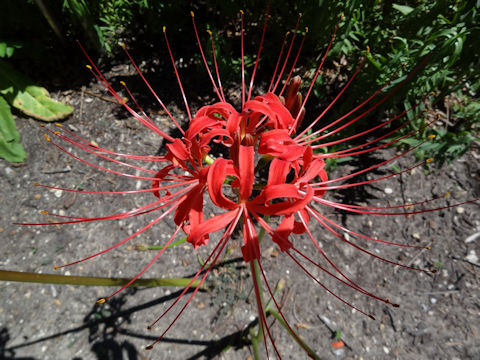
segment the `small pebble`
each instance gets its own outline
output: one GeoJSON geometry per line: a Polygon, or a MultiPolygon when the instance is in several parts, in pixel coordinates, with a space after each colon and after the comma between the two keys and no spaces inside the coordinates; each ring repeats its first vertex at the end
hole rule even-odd
{"type": "Polygon", "coordinates": [[[393,189],[388,187],[384,189],[384,192],[387,194],[391,194],[393,193],[393,189]]]}
{"type": "Polygon", "coordinates": [[[456,208],[456,212],[459,214],[463,214],[465,210],[464,208],[459,206],[459,207],[456,208]]]}
{"type": "Polygon", "coordinates": [[[465,243],[469,243],[473,242],[479,238],[480,238],[480,232],[478,232],[469,236],[465,239],[465,243]]]}
{"type": "Polygon", "coordinates": [[[390,351],[388,347],[384,346],[383,347],[383,351],[387,354],[389,354],[390,351]]]}
{"type": "Polygon", "coordinates": [[[437,303],[437,299],[435,298],[430,298],[430,301],[432,304],[436,304],[437,303]]]}
{"type": "Polygon", "coordinates": [[[476,254],[475,250],[470,250],[468,254],[465,258],[468,261],[472,263],[478,264],[478,260],[479,260],[477,255],[476,254]]]}

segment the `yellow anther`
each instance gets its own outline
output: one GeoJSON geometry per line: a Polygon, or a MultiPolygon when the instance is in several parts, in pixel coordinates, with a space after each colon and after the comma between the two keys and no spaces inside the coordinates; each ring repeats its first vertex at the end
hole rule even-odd
{"type": "Polygon", "coordinates": [[[305,27],[305,33],[308,33],[309,29],[308,27],[305,27]]]}
{"type": "Polygon", "coordinates": [[[429,92],[429,95],[435,95],[435,93],[436,92],[433,91],[429,92]]]}
{"type": "Polygon", "coordinates": [[[46,134],[44,134],[44,136],[47,141],[51,141],[50,137],[46,134]]]}
{"type": "Polygon", "coordinates": [[[57,265],[55,265],[53,269],[56,270],[58,270],[59,266],[57,265]]]}
{"type": "Polygon", "coordinates": [[[122,100],[123,103],[127,103],[128,102],[128,98],[127,97],[123,97],[122,100]]]}
{"type": "Polygon", "coordinates": [[[194,12],[192,11],[190,11],[190,12],[192,19],[194,16],[194,12]]]}
{"type": "Polygon", "coordinates": [[[54,124],[59,127],[63,127],[63,125],[59,123],[54,124]]]}
{"type": "Polygon", "coordinates": [[[40,127],[45,127],[45,125],[43,124],[39,124],[40,127]]]}
{"type": "Polygon", "coordinates": [[[163,26],[163,31],[165,34],[166,30],[166,26],[163,26]]]}
{"type": "Polygon", "coordinates": [[[303,15],[304,14],[300,13],[297,15],[301,18],[303,15]]]}
{"type": "Polygon", "coordinates": [[[342,13],[340,17],[340,21],[341,20],[345,17],[344,13],[342,13]]]}
{"type": "Polygon", "coordinates": [[[240,10],[241,15],[244,15],[244,11],[242,10],[240,10]]]}
{"type": "Polygon", "coordinates": [[[120,83],[121,85],[126,86],[126,83],[124,81],[120,81],[120,83]]]}
{"type": "Polygon", "coordinates": [[[97,306],[98,305],[102,304],[106,302],[106,299],[103,298],[96,301],[97,306]]]}
{"type": "Polygon", "coordinates": [[[120,46],[125,49],[126,46],[125,43],[120,43],[120,46]]]}
{"type": "Polygon", "coordinates": [[[450,195],[449,191],[448,193],[447,191],[444,195],[444,197],[449,197],[450,195]]]}
{"type": "Polygon", "coordinates": [[[42,210],[41,209],[40,214],[44,215],[48,215],[48,212],[44,210],[42,210]]]}
{"type": "Polygon", "coordinates": [[[425,249],[427,250],[431,250],[431,247],[430,246],[426,246],[425,249]]]}
{"type": "Polygon", "coordinates": [[[368,44],[366,47],[367,54],[368,53],[370,53],[370,48],[368,44]]]}
{"type": "Polygon", "coordinates": [[[286,36],[289,36],[290,35],[290,31],[287,31],[286,34],[286,36]]]}
{"type": "Polygon", "coordinates": [[[33,182],[35,183],[32,185],[36,186],[40,186],[41,185],[37,182],[33,182]]]}
{"type": "Polygon", "coordinates": [[[433,140],[436,136],[437,135],[432,135],[434,134],[428,136],[429,141],[430,140],[433,140]]]}
{"type": "Polygon", "coordinates": [[[209,35],[212,36],[212,31],[207,29],[208,30],[206,30],[209,35]]]}
{"type": "Polygon", "coordinates": [[[435,159],[431,158],[428,158],[426,161],[426,163],[430,163],[435,159]]]}
{"type": "Polygon", "coordinates": [[[92,69],[91,65],[88,65],[87,63],[86,68],[88,68],[89,70],[93,70],[92,69]]]}
{"type": "Polygon", "coordinates": [[[440,114],[437,114],[437,120],[440,120],[441,116],[440,114]]]}
{"type": "Polygon", "coordinates": [[[55,131],[54,134],[57,135],[57,136],[61,134],[59,131],[55,131]]]}

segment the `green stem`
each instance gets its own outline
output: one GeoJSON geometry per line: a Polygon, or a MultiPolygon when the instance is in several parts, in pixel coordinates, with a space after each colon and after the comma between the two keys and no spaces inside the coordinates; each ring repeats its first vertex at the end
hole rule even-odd
{"type": "Polygon", "coordinates": [[[272,309],[268,309],[267,312],[268,314],[273,316],[283,327],[283,328],[287,330],[292,337],[307,353],[309,357],[316,360],[320,360],[320,357],[300,338],[298,334],[294,333],[287,325],[280,314],[272,309]]]}
{"type": "MultiPolygon", "coordinates": [[[[132,279],[124,278],[87,277],[85,276],[72,276],[49,274],[42,274],[26,272],[21,272],[0,270],[0,280],[8,281],[53,284],[64,284],[90,286],[122,286],[128,283],[132,279]]],[[[148,287],[171,286],[176,286],[183,287],[187,286],[192,279],[184,278],[154,278],[152,279],[138,279],[131,284],[130,287],[148,287]]],[[[195,280],[190,286],[196,288],[199,284],[199,280],[195,280]]]]}
{"type": "Polygon", "coordinates": [[[183,238],[177,241],[172,243],[167,246],[153,246],[142,244],[137,245],[136,249],[139,250],[162,250],[165,248],[170,248],[181,244],[185,242],[186,242],[187,237],[183,237],[183,238]]]}
{"type": "Polygon", "coordinates": [[[251,275],[255,276],[258,287],[258,292],[260,300],[260,304],[259,309],[264,312],[264,314],[259,314],[259,324],[256,337],[257,341],[260,342],[263,340],[264,332],[262,323],[261,319],[262,317],[261,316],[265,317],[265,312],[263,293],[261,286],[260,270],[259,268],[258,261],[259,260],[255,259],[253,261],[253,265],[254,273],[251,275]]]}
{"type": "MultiPolygon", "coordinates": [[[[291,329],[287,325],[280,314],[272,309],[273,305],[273,299],[269,300],[266,306],[264,305],[263,292],[261,286],[260,270],[258,260],[254,258],[253,263],[252,277],[254,275],[258,286],[258,290],[261,306],[259,307],[264,314],[271,315],[283,326],[294,339],[307,353],[309,357],[316,360],[320,360],[319,356],[291,329]]],[[[259,312],[259,323],[257,333],[256,335],[252,329],[249,331],[252,344],[253,354],[255,360],[260,360],[261,358],[259,353],[258,344],[263,340],[264,332],[262,328],[261,315],[259,312]]],[[[276,285],[273,295],[275,297],[283,288],[285,283],[282,278],[276,285]]],[[[264,228],[262,227],[258,234],[258,241],[260,243],[266,233],[264,228]]],[[[269,222],[269,216],[265,216],[264,221],[269,222]]]]}
{"type": "Polygon", "coordinates": [[[253,354],[253,356],[255,360],[261,360],[260,353],[258,347],[258,340],[257,340],[255,332],[253,328],[251,328],[249,332],[250,337],[252,346],[253,354]]]}

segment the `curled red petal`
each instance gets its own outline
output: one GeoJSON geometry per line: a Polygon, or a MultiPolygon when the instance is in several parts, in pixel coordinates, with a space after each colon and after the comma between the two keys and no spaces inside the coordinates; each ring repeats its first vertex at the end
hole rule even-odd
{"type": "Polygon", "coordinates": [[[286,251],[290,249],[293,245],[289,239],[288,239],[294,228],[294,214],[285,216],[279,226],[274,231],[271,235],[274,242],[279,246],[282,251],[286,251]]]}
{"type": "Polygon", "coordinates": [[[189,153],[187,148],[184,142],[179,139],[175,139],[172,143],[166,145],[171,154],[176,158],[181,160],[184,161],[188,159],[189,153]]]}
{"type": "Polygon", "coordinates": [[[294,161],[299,159],[304,154],[306,147],[297,144],[288,134],[288,130],[280,129],[277,129],[265,132],[260,135],[260,140],[258,150],[259,154],[266,154],[277,157],[283,160],[290,161],[294,161]]]}
{"type": "MultiPolygon", "coordinates": [[[[167,165],[167,166],[158,171],[154,178],[159,179],[157,180],[153,180],[152,183],[152,188],[159,188],[161,183],[163,180],[169,173],[175,167],[172,165],[167,165]]],[[[154,190],[153,193],[156,197],[161,198],[160,191],[158,190],[154,190]]],[[[169,191],[166,191],[166,196],[170,195],[169,191]]]]}
{"type": "Polygon", "coordinates": [[[275,185],[282,184],[286,182],[286,178],[291,168],[291,163],[277,158],[274,158],[271,162],[269,169],[267,186],[271,185],[275,185]]]}
{"type": "Polygon", "coordinates": [[[238,204],[227,198],[225,196],[223,193],[223,187],[226,177],[230,175],[238,177],[237,173],[234,168],[231,160],[227,160],[222,158],[217,158],[214,162],[210,167],[207,178],[208,190],[209,195],[212,201],[215,205],[228,210],[231,210],[239,206],[238,204]]]}
{"type": "Polygon", "coordinates": [[[262,191],[259,196],[249,203],[248,206],[254,211],[266,215],[275,215],[279,216],[284,215],[289,215],[293,213],[304,209],[307,204],[312,200],[315,194],[314,190],[309,186],[307,186],[307,192],[299,191],[295,185],[291,184],[282,184],[278,185],[266,186],[262,191]],[[283,199],[285,200],[279,202],[277,201],[283,199]]]}
{"type": "Polygon", "coordinates": [[[208,238],[208,234],[212,233],[224,228],[231,223],[234,218],[238,215],[238,211],[233,210],[213,217],[196,225],[197,226],[192,226],[190,232],[187,237],[187,241],[191,243],[196,249],[200,246],[205,244],[203,239],[208,238]]]}

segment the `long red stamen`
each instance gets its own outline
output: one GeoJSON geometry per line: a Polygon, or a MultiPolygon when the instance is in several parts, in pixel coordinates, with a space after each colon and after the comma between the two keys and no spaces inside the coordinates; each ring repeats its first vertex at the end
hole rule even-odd
{"type": "Polygon", "coordinates": [[[215,67],[218,84],[221,95],[222,101],[225,102],[226,102],[225,96],[224,94],[222,85],[220,77],[219,72],[218,66],[216,58],[216,54],[213,37],[212,32],[209,30],[207,30],[207,31],[210,36],[212,49],[213,59],[215,67]]]}
{"type": "Polygon", "coordinates": [[[291,252],[286,252],[289,257],[311,278],[313,280],[326,291],[330,294],[349,307],[370,318],[374,321],[376,319],[372,316],[374,315],[369,314],[348,302],[335,293],[322,283],[312,274],[294,257],[289,253],[291,252]]]}
{"type": "Polygon", "coordinates": [[[124,173],[97,165],[87,161],[75,155],[54,142],[48,137],[47,141],[56,147],[63,152],[78,160],[83,163],[93,167],[97,169],[106,171],[107,172],[126,177],[137,179],[146,180],[152,180],[150,181],[157,180],[157,179],[153,177],[147,177],[124,173]]]}
{"type": "Polygon", "coordinates": [[[275,79],[278,68],[281,60],[284,48],[287,41],[288,35],[289,37],[290,32],[286,32],[280,51],[274,71],[273,75],[272,75],[270,84],[268,89],[267,92],[271,92],[272,87],[275,79]]]}
{"type": "MultiPolygon", "coordinates": [[[[354,108],[336,120],[322,128],[316,131],[309,135],[302,138],[302,140],[308,139],[321,133],[326,130],[335,125],[355,112],[365,105],[371,100],[375,97],[393,81],[397,76],[400,70],[399,68],[381,87],[366,99],[354,108]]],[[[307,131],[311,129],[313,125],[303,130],[300,134],[297,135],[295,139],[298,139],[306,134],[307,131]]],[[[313,121],[314,124],[320,119],[318,118],[313,121]]]]}
{"type": "Polygon", "coordinates": [[[241,73],[242,93],[242,109],[243,109],[245,102],[245,76],[244,55],[244,24],[243,17],[244,13],[243,10],[240,10],[240,17],[241,29],[240,33],[241,39],[241,73]]]}
{"type": "MultiPolygon", "coordinates": [[[[371,298],[385,303],[394,307],[398,307],[398,304],[391,303],[388,299],[380,297],[374,294],[355,284],[348,282],[334,274],[319,264],[315,262],[304,254],[301,251],[294,247],[292,247],[293,252],[294,251],[310,263],[331,277],[340,282],[344,285],[371,298]]],[[[293,256],[288,250],[287,253],[289,256],[293,256]]]]}
{"type": "Polygon", "coordinates": [[[190,190],[196,186],[194,184],[171,195],[167,198],[160,199],[154,202],[132,210],[125,212],[102,217],[84,217],[68,216],[41,211],[42,214],[64,219],[74,219],[70,221],[41,223],[14,223],[20,225],[43,226],[71,224],[97,221],[116,220],[143,215],[149,213],[162,209],[176,202],[180,203],[185,198],[175,199],[175,198],[190,190]],[[163,203],[166,204],[159,205],[163,203]]]}
{"type": "Polygon", "coordinates": [[[372,179],[359,182],[345,184],[333,186],[313,186],[316,184],[312,184],[312,187],[320,189],[327,191],[327,190],[331,190],[345,188],[354,187],[372,183],[384,180],[392,177],[397,176],[410,171],[425,164],[430,162],[432,160],[430,159],[426,159],[426,160],[418,163],[410,167],[394,173],[377,178],[372,179]]]}
{"type": "Polygon", "coordinates": [[[308,33],[308,27],[305,27],[305,32],[302,38],[302,40],[297,51],[297,53],[288,75],[280,92],[278,95],[281,96],[285,90],[288,85],[293,72],[295,69],[296,64],[298,60],[305,41],[307,33],[308,33]]]}
{"type": "Polygon", "coordinates": [[[107,89],[118,101],[121,104],[126,108],[129,113],[146,126],[153,131],[166,139],[172,142],[174,141],[174,138],[167,134],[151,123],[151,121],[146,120],[142,117],[124,102],[124,101],[113,88],[100,71],[94,63],[80,43],[78,43],[82,51],[87,58],[91,65],[86,66],[90,69],[92,73],[107,89]],[[93,68],[95,71],[94,73],[93,68]]]}
{"type": "MultiPolygon", "coordinates": [[[[337,30],[338,30],[341,19],[343,19],[343,13],[341,17],[341,18],[337,24],[334,31],[326,50],[324,55],[317,69],[313,78],[310,86],[307,92],[300,108],[304,108],[312,90],[321,69],[328,54],[336,34],[337,30]]],[[[296,132],[297,125],[300,118],[301,112],[299,112],[289,132],[291,135],[295,130],[296,132]]]]}
{"type": "Polygon", "coordinates": [[[258,265],[260,269],[260,272],[264,280],[264,282],[266,286],[271,298],[274,303],[277,310],[292,335],[296,340],[308,354],[309,350],[305,347],[303,346],[303,342],[301,341],[296,333],[291,327],[289,323],[285,317],[282,311],[280,306],[275,298],[275,297],[268,282],[260,260],[259,258],[258,261],[258,265]]]}
{"type": "Polygon", "coordinates": [[[196,37],[198,46],[206,69],[210,79],[220,101],[224,101],[214,80],[207,62],[204,53],[203,48],[201,44],[199,36],[196,25],[193,11],[190,12],[194,29],[194,30],[196,37]]]}
{"type": "Polygon", "coordinates": [[[96,144],[94,145],[89,141],[86,140],[72,132],[67,129],[60,124],[54,124],[64,132],[83,143],[87,146],[92,150],[106,153],[117,156],[135,160],[154,162],[164,162],[169,161],[163,156],[153,156],[135,155],[119,153],[106,149],[96,144]]]}
{"type": "Polygon", "coordinates": [[[263,30],[261,39],[256,59],[254,67],[250,81],[248,94],[247,101],[250,100],[255,76],[260,58],[261,53],[266,32],[269,15],[270,6],[270,2],[269,0],[267,7],[267,9],[265,17],[263,30]]]}
{"type": "Polygon", "coordinates": [[[147,327],[150,329],[168,313],[174,306],[185,294],[190,288],[190,287],[203,270],[208,262],[209,262],[211,257],[212,257],[216,251],[217,253],[214,258],[210,264],[207,270],[201,279],[198,285],[174,319],[159,337],[145,349],[152,349],[155,344],[161,340],[178,319],[191,301],[200,288],[221,254],[230,237],[238,222],[242,211],[238,210],[238,214],[234,220],[229,226],[224,234],[214,249],[199,270],[191,280],[187,286],[168,309],[158,318],[154,322],[147,327]]]}
{"type": "MultiPolygon", "coordinates": [[[[301,221],[304,226],[309,237],[312,241],[314,245],[323,257],[337,273],[338,272],[344,279],[355,287],[360,289],[361,287],[342,272],[336,265],[326,254],[315,239],[308,228],[307,224],[301,213],[297,213],[301,221]]],[[[313,212],[311,211],[313,210],[308,207],[305,208],[310,212],[313,212]]]]}
{"type": "Polygon", "coordinates": [[[132,57],[126,47],[127,46],[122,46],[123,49],[127,55],[130,61],[134,67],[137,73],[142,79],[145,84],[155,98],[162,108],[167,114],[167,115],[172,121],[182,134],[184,135],[184,131],[183,130],[176,120],[167,108],[157,94],[150,85],[132,57]]]}
{"type": "MultiPolygon", "coordinates": [[[[174,70],[177,80],[182,96],[188,116],[190,123],[192,120],[192,118],[187,100],[177,68],[171,49],[166,32],[166,28],[164,25],[163,30],[164,36],[167,47],[174,70]]],[[[182,129],[179,126],[179,128],[184,136],[185,135],[182,129]]]]}
{"type": "Polygon", "coordinates": [[[397,262],[392,261],[377,255],[348,240],[345,237],[334,230],[328,225],[326,223],[323,219],[327,219],[324,216],[317,212],[312,209],[308,212],[313,215],[318,222],[323,226],[331,233],[340,239],[358,250],[367,254],[373,257],[388,263],[408,269],[413,270],[419,271],[427,273],[435,273],[437,270],[428,270],[415,267],[408,266],[397,262]]]}
{"type": "Polygon", "coordinates": [[[274,93],[280,82],[283,76],[283,73],[289,59],[290,55],[294,42],[298,29],[298,28],[302,14],[299,14],[297,18],[296,26],[295,27],[292,38],[290,42],[290,45],[288,50],[280,72],[279,72],[277,80],[272,90],[270,87],[269,90],[270,91],[274,93]]]}
{"type": "MultiPolygon", "coordinates": [[[[367,134],[386,126],[396,120],[402,117],[414,109],[422,103],[418,103],[413,106],[403,111],[392,118],[364,131],[358,133],[341,139],[324,143],[318,144],[313,145],[319,147],[320,145],[324,147],[338,144],[347,142],[348,141],[367,134]]],[[[384,134],[376,139],[368,141],[367,143],[359,145],[359,147],[366,146],[379,141],[384,138],[388,136],[397,132],[419,118],[420,114],[424,113],[426,111],[424,110],[410,120],[404,122],[399,126],[388,132],[389,135],[384,134]]],[[[310,139],[310,140],[301,144],[305,145],[317,141],[321,138],[310,139]]],[[[329,135],[333,134],[337,131],[332,131],[329,135]]]]}
{"type": "MultiPolygon", "coordinates": [[[[391,158],[376,164],[364,169],[336,178],[323,181],[312,184],[313,185],[324,185],[343,180],[365,173],[386,164],[391,162],[412,152],[417,148],[427,141],[425,141],[391,158]]],[[[354,155],[360,153],[369,152],[370,149],[367,149],[366,151],[353,153],[354,155]]],[[[349,156],[344,154],[337,157],[349,156]]],[[[383,147],[382,145],[377,148],[383,147]]],[[[336,157],[338,156],[331,156],[336,157]]]]}
{"type": "Polygon", "coordinates": [[[149,169],[144,168],[124,162],[107,156],[95,151],[90,147],[82,144],[72,139],[57,132],[47,129],[48,132],[57,137],[75,146],[80,149],[82,149],[89,153],[93,154],[104,159],[117,164],[137,170],[141,171],[155,174],[156,171],[149,169]]]}
{"type": "Polygon", "coordinates": [[[119,289],[117,290],[113,293],[108,296],[97,301],[97,303],[102,303],[108,300],[129,286],[149,269],[152,264],[156,262],[156,261],[163,253],[168,247],[173,240],[181,229],[180,225],[175,231],[174,233],[163,247],[151,261],[135,276],[132,279],[119,289]]]}
{"type": "Polygon", "coordinates": [[[123,86],[129,97],[134,103],[137,108],[143,117],[147,120],[153,125],[154,125],[154,123],[152,119],[148,116],[144,110],[139,104],[134,96],[131,92],[128,87],[124,81],[120,81],[120,84],[123,86]]]}
{"type": "Polygon", "coordinates": [[[198,180],[194,179],[194,180],[185,181],[169,185],[158,187],[152,187],[145,189],[132,190],[114,191],[93,191],[72,189],[52,186],[36,183],[33,185],[40,187],[46,188],[54,190],[59,190],[67,192],[80,193],[84,194],[109,195],[118,195],[135,194],[149,192],[156,192],[171,189],[177,187],[188,185],[194,183],[198,183],[198,180]]]}
{"type": "Polygon", "coordinates": [[[164,213],[148,224],[133,234],[129,236],[121,241],[106,249],[82,259],[71,263],[59,266],[55,266],[55,269],[63,268],[66,267],[81,263],[88,260],[98,256],[106,253],[124,244],[135,237],[139,235],[148,229],[155,225],[162,220],[178,206],[179,203],[175,204],[169,209],[164,213]]]}
{"type": "MultiPolygon", "coordinates": [[[[336,208],[341,210],[345,210],[351,212],[363,214],[392,216],[399,215],[414,215],[443,210],[475,202],[480,199],[474,199],[453,204],[435,208],[422,210],[401,212],[375,212],[363,210],[356,209],[349,206],[345,206],[345,204],[335,202],[322,199],[318,197],[314,197],[314,200],[319,203],[336,208]]],[[[406,203],[404,207],[409,207],[406,203]]]]}

